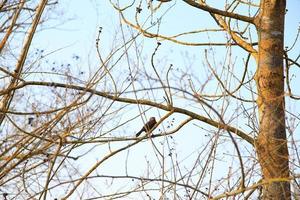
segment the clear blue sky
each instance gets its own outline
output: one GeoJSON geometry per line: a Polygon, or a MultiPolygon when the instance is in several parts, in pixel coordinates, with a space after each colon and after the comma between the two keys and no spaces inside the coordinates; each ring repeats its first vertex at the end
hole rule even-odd
{"type": "MultiPolygon", "coordinates": [[[[95,41],[99,26],[103,27],[102,44],[104,54],[108,52],[114,42],[114,36],[118,29],[119,25],[118,15],[111,6],[107,0],[96,0],[86,1],[78,0],[66,1],[58,1],[62,6],[57,6],[60,10],[57,15],[52,14],[53,19],[51,23],[54,28],[47,28],[38,34],[35,38],[34,48],[45,49],[46,53],[57,50],[64,46],[65,48],[45,58],[51,62],[64,63],[75,62],[72,59],[74,55],[79,56],[79,60],[76,61],[76,68],[88,72],[90,68],[97,68],[97,60],[95,56],[95,41]]],[[[173,11],[168,13],[162,25],[163,31],[167,34],[171,34],[178,33],[177,30],[191,30],[206,27],[216,27],[211,24],[210,17],[205,14],[199,14],[200,10],[186,6],[178,0],[178,4],[183,6],[176,5],[173,11]]],[[[190,56],[195,58],[194,65],[198,65],[202,66],[200,61],[196,59],[200,55],[202,58],[201,48],[195,47],[178,46],[168,42],[167,45],[162,48],[161,57],[167,56],[167,62],[171,62],[181,66],[189,63],[189,60],[184,60],[182,54],[186,53],[190,56]]],[[[206,143],[205,138],[192,131],[195,129],[192,125],[180,131],[186,135],[181,134],[176,138],[181,142],[176,144],[177,151],[186,158],[185,162],[197,154],[197,147],[200,143],[206,143]],[[195,153],[193,156],[189,157],[190,153],[195,153]],[[192,149],[196,152],[185,151],[192,149]]],[[[156,160],[151,142],[146,141],[133,148],[130,152],[129,161],[129,170],[132,174],[139,175],[144,174],[144,171],[138,171],[135,169],[147,169],[140,166],[146,166],[145,157],[150,160],[156,160]]],[[[295,38],[300,22],[300,0],[288,0],[286,23],[286,45],[291,45],[293,37],[295,38]]],[[[125,162],[124,158],[125,154],[121,154],[103,165],[98,173],[122,173],[125,169],[125,162]]],[[[145,41],[145,53],[149,48],[149,54],[151,54],[156,42],[149,41],[145,41]]],[[[139,125],[143,122],[140,120],[138,124],[128,128],[127,135],[134,135],[135,131],[139,129],[139,125]]],[[[300,50],[300,44],[298,41],[296,50],[291,53],[291,57],[295,56],[300,50]]],[[[89,160],[99,159],[99,154],[86,158],[85,163],[89,160]]],[[[289,102],[288,107],[300,109],[294,102],[289,102]]],[[[199,38],[200,41],[206,41],[207,37],[199,38]]],[[[300,94],[300,87],[294,89],[300,94]]],[[[106,148],[99,147],[99,153],[106,148]]],[[[82,170],[89,167],[82,165],[82,170]]],[[[123,131],[115,135],[123,135],[123,131]]],[[[213,40],[218,40],[218,38],[210,38],[213,40]]],[[[220,61],[222,58],[222,53],[220,57],[220,61]]],[[[297,74],[299,78],[299,70],[297,74]]]]}

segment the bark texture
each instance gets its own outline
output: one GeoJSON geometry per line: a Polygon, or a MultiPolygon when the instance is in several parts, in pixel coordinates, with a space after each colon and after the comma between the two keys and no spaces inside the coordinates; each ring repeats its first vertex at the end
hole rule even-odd
{"type": "Polygon", "coordinates": [[[268,181],[270,180],[269,184],[264,185],[263,190],[263,199],[282,200],[286,200],[291,198],[290,185],[289,181],[276,182],[269,179],[278,178],[283,178],[283,180],[288,180],[289,174],[289,155],[287,146],[285,124],[284,82],[283,63],[284,31],[284,23],[286,3],[285,0],[261,0],[261,9],[259,14],[255,21],[256,26],[259,34],[258,67],[255,79],[257,84],[258,94],[257,104],[259,109],[260,131],[256,143],[258,157],[262,170],[264,180],[268,181]]]}

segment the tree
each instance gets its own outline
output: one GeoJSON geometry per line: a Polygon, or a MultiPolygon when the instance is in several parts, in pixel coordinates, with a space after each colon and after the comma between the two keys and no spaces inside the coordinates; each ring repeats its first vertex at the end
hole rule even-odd
{"type": "MultiPolygon", "coordinates": [[[[257,67],[254,79],[256,81],[257,95],[256,101],[259,115],[259,125],[257,137],[249,139],[244,135],[239,135],[248,141],[252,141],[255,148],[262,171],[263,193],[263,199],[291,199],[289,161],[289,156],[287,144],[285,116],[285,105],[284,100],[285,96],[284,87],[284,67],[283,60],[288,58],[284,50],[284,28],[286,9],[286,1],[261,0],[259,6],[250,2],[232,1],[231,3],[227,2],[224,10],[215,8],[211,6],[205,1],[184,0],[185,3],[209,14],[215,21],[218,26],[230,37],[229,41],[243,49],[255,60],[257,67]],[[253,36],[253,31],[247,36],[247,28],[255,25],[257,33],[257,37],[253,36]],[[245,16],[243,9],[240,15],[234,11],[244,8],[242,6],[248,6],[249,12],[245,16]],[[256,43],[251,42],[251,38],[257,38],[258,49],[255,48],[256,43]],[[246,27],[244,30],[239,27],[246,27]]],[[[136,29],[145,36],[155,38],[171,41],[187,45],[194,45],[187,43],[181,42],[175,37],[169,37],[149,32],[147,29],[142,27],[138,17],[140,12],[145,9],[138,7],[136,22],[131,22],[125,18],[124,13],[127,8],[114,5],[126,23],[136,29]]],[[[230,92],[222,85],[226,94],[236,98],[234,92],[230,92]]],[[[244,176],[243,174],[240,188],[242,192],[245,189],[244,176]]],[[[222,119],[219,126],[229,130],[222,119]]],[[[163,2],[156,7],[156,9],[163,5],[163,2]]],[[[243,79],[239,82],[243,85],[243,79]]],[[[193,93],[196,99],[197,93],[193,93]]],[[[231,132],[237,132],[234,128],[231,132]]],[[[218,45],[212,43],[209,45],[218,45]]],[[[289,65],[287,61],[286,68],[289,65]]]]}
{"type": "MultiPolygon", "coordinates": [[[[289,157],[286,138],[284,92],[284,70],[283,65],[284,45],[284,31],[285,1],[262,1],[260,7],[260,12],[254,22],[257,28],[259,40],[257,64],[257,73],[255,78],[258,92],[258,97],[257,102],[259,110],[260,124],[259,134],[257,140],[257,152],[264,177],[267,180],[277,178],[289,178],[289,157]]],[[[264,199],[290,199],[290,185],[288,181],[283,182],[271,182],[264,187],[264,199]]]]}
{"type": "MultiPolygon", "coordinates": [[[[284,101],[288,98],[298,101],[299,97],[295,95],[290,70],[292,66],[299,66],[299,55],[294,56],[292,49],[297,52],[297,46],[284,49],[284,30],[286,11],[285,0],[262,0],[258,2],[237,0],[212,3],[203,0],[163,1],[109,1],[121,19],[111,49],[107,49],[104,41],[109,28],[104,26],[99,29],[96,42],[97,67],[89,66],[90,73],[83,72],[83,65],[77,70],[69,64],[50,63],[42,50],[32,50],[32,39],[41,20],[41,16],[45,8],[52,8],[57,2],[39,1],[32,3],[26,1],[4,2],[0,5],[0,11],[6,14],[6,20],[2,20],[0,55],[7,60],[12,55],[17,58],[14,69],[2,67],[1,132],[1,159],[0,184],[3,197],[23,199],[74,198],[78,199],[109,198],[209,199],[218,199],[235,197],[241,199],[290,199],[297,196],[299,172],[296,167],[300,157],[290,158],[299,153],[294,134],[299,122],[299,114],[288,110],[284,101]],[[188,30],[169,36],[173,32],[186,29],[178,20],[179,12],[183,9],[201,14],[200,19],[212,21],[217,27],[210,28],[205,22],[195,30],[188,30]],[[147,134],[135,135],[152,116],[156,116],[157,123],[147,134]],[[19,51],[9,52],[20,36],[27,38],[19,51]],[[197,52],[195,58],[187,53],[182,56],[172,55],[176,48],[197,52]],[[178,27],[170,26],[175,19],[178,27]],[[285,132],[289,130],[289,140],[285,132]],[[28,30],[25,35],[21,30],[28,30]]],[[[184,23],[191,25],[194,19],[184,19],[184,23]]],[[[8,66],[3,58],[1,65],[8,66]]],[[[190,17],[188,12],[183,17],[190,17]]]]}

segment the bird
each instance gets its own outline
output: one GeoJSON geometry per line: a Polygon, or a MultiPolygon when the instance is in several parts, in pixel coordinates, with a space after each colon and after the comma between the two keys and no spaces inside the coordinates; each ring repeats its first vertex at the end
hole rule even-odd
{"type": "Polygon", "coordinates": [[[136,137],[138,137],[143,131],[148,132],[155,126],[157,122],[156,121],[155,117],[151,117],[150,119],[142,128],[137,134],[136,132],[136,137]]]}

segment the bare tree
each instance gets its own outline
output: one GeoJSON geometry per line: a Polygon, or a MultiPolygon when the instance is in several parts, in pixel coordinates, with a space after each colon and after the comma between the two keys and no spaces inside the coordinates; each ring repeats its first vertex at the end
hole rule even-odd
{"type": "Polygon", "coordinates": [[[91,68],[87,76],[82,70],[83,66],[74,71],[69,65],[52,63],[45,59],[48,52],[32,49],[32,40],[39,24],[47,22],[45,12],[55,7],[57,1],[3,1],[0,5],[0,12],[4,14],[1,20],[0,66],[1,74],[1,112],[0,191],[4,199],[118,199],[219,199],[226,198],[249,199],[296,199],[299,191],[299,162],[296,133],[299,122],[299,113],[286,107],[290,99],[297,101],[300,97],[295,94],[290,73],[291,67],[298,66],[299,50],[296,45],[297,36],[292,47],[284,49],[284,30],[286,10],[285,1],[273,0],[249,1],[234,0],[215,3],[202,0],[138,1],[109,1],[121,21],[111,49],[107,49],[103,41],[109,27],[100,27],[95,44],[97,67],[91,68]],[[216,27],[209,27],[204,23],[200,25],[192,19],[176,20],[180,17],[186,17],[179,12],[184,8],[200,15],[203,20],[210,20],[216,27]],[[197,28],[186,30],[183,23],[195,23],[197,28]],[[19,44],[20,37],[25,43],[19,44]],[[175,28],[169,24],[179,24],[175,28]],[[136,137],[142,131],[146,132],[136,137]]]}
{"type": "MultiPolygon", "coordinates": [[[[239,132],[232,127],[228,128],[228,124],[213,106],[207,103],[199,91],[198,86],[192,81],[190,81],[190,95],[202,104],[217,114],[219,122],[216,123],[218,127],[227,130],[238,155],[241,169],[241,179],[238,188],[241,192],[245,192],[245,170],[243,170],[243,162],[239,148],[232,134],[236,134],[251,143],[254,147],[257,154],[262,174],[262,180],[261,178],[263,199],[291,199],[290,181],[289,158],[286,133],[285,113],[285,106],[284,99],[285,95],[284,86],[284,59],[288,60],[288,57],[284,50],[284,22],[286,10],[286,5],[285,1],[276,1],[262,0],[256,4],[249,1],[238,1],[226,2],[223,9],[219,9],[205,1],[183,0],[186,4],[205,12],[212,17],[222,32],[226,33],[227,38],[224,44],[212,42],[208,44],[203,43],[185,42],[179,39],[180,36],[198,33],[202,31],[192,31],[171,36],[165,36],[160,30],[164,28],[161,24],[163,17],[156,21],[152,21],[151,26],[147,27],[147,17],[145,21],[143,12],[150,12],[149,16],[153,17],[158,13],[160,8],[164,6],[166,2],[162,1],[158,4],[152,1],[148,1],[148,7],[142,7],[145,2],[141,2],[135,5],[129,5],[117,3],[112,3],[114,7],[119,13],[123,22],[133,28],[146,37],[153,38],[160,40],[166,40],[185,45],[206,45],[210,46],[221,45],[233,47],[235,45],[239,47],[249,54],[244,72],[244,74],[248,74],[247,67],[250,57],[254,59],[257,67],[254,77],[248,81],[255,80],[257,92],[250,90],[254,99],[251,100],[255,102],[258,110],[258,121],[256,133],[253,137],[249,138],[249,134],[237,134],[239,132]],[[126,17],[126,13],[131,7],[136,7],[136,13],[134,17],[126,17]],[[151,31],[152,26],[157,27],[155,31],[151,31]],[[241,10],[240,14],[236,11],[241,10]]],[[[156,79],[164,89],[165,95],[166,105],[163,109],[174,112],[178,112],[172,100],[171,86],[168,79],[168,71],[166,75],[166,80],[163,80],[161,73],[157,73],[158,66],[153,64],[153,58],[158,48],[158,46],[152,57],[152,66],[157,76],[156,79]]],[[[217,74],[212,67],[208,58],[207,52],[205,49],[205,56],[207,64],[221,85],[223,90],[222,95],[231,97],[240,100],[241,104],[252,101],[235,95],[244,85],[244,76],[239,82],[239,86],[233,91],[227,88],[232,84],[229,82],[224,82],[217,74]]],[[[291,90],[289,90],[290,97],[293,97],[291,90]]],[[[286,68],[290,64],[286,62],[286,68]]],[[[186,92],[186,88],[180,90],[186,92]]],[[[153,106],[162,109],[161,106],[153,106]]],[[[152,103],[148,102],[147,104],[151,106],[152,103]]],[[[252,112],[250,116],[256,115],[252,112]]],[[[145,101],[137,102],[141,104],[145,101]]],[[[209,33],[217,31],[213,30],[209,33]]],[[[185,110],[181,112],[189,112],[185,110]]],[[[202,119],[206,124],[206,120],[202,119]]],[[[167,1],[168,4],[172,2],[167,1]]]]}

